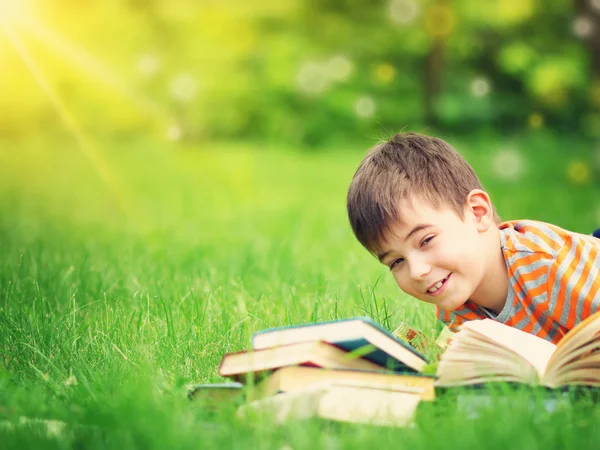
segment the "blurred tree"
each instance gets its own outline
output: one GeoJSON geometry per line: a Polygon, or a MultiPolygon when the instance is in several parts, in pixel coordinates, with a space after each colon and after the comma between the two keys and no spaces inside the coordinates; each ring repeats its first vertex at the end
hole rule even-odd
{"type": "MultiPolygon", "coordinates": [[[[600,135],[600,0],[557,0],[544,5],[538,0],[374,0],[367,3],[356,0],[179,0],[171,3],[158,0],[50,0],[38,3],[38,16],[12,24],[44,77],[86,129],[95,132],[127,133],[151,131],[167,139],[261,139],[300,145],[318,145],[365,136],[370,139],[405,127],[420,128],[425,124],[456,131],[491,128],[505,132],[546,126],[595,138],[600,135]]],[[[0,130],[17,135],[26,133],[35,124],[51,125],[54,111],[13,42],[0,32],[0,130]]]]}
{"type": "Polygon", "coordinates": [[[435,106],[442,89],[442,82],[444,78],[446,43],[454,27],[454,14],[449,5],[449,0],[437,0],[426,10],[426,28],[431,38],[430,50],[427,55],[426,63],[425,84],[424,89],[425,95],[424,99],[425,103],[424,107],[426,123],[433,125],[438,125],[437,115],[435,110],[435,106]]]}

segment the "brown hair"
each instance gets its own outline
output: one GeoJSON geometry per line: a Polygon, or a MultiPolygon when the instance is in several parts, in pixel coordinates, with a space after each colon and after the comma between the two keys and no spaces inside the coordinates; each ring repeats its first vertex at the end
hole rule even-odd
{"type": "MultiPolygon", "coordinates": [[[[355,235],[361,244],[372,253],[376,253],[376,248],[382,240],[392,221],[400,219],[398,201],[417,194],[437,208],[443,204],[449,205],[462,219],[467,195],[472,189],[484,189],[473,169],[452,146],[440,139],[415,133],[399,133],[388,140],[373,147],[359,165],[350,185],[347,197],[347,210],[351,226],[355,235]]],[[[495,221],[499,223],[499,218],[494,210],[495,221]]]]}

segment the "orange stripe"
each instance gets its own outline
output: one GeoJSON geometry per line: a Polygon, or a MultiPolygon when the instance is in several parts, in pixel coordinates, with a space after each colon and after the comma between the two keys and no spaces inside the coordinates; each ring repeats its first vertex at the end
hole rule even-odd
{"type": "Polygon", "coordinates": [[[456,316],[454,321],[448,325],[451,330],[456,332],[457,330],[458,332],[458,328],[464,321],[460,316],[456,316]]]}
{"type": "Polygon", "coordinates": [[[594,282],[591,289],[586,297],[582,311],[582,318],[586,318],[597,311],[591,311],[592,303],[597,293],[600,288],[600,278],[597,278],[594,282]]]}
{"type": "MultiPolygon", "coordinates": [[[[545,283],[538,286],[527,291],[527,298],[533,299],[534,298],[546,292],[547,292],[547,286],[545,283]]],[[[546,301],[544,305],[547,307],[543,310],[547,310],[548,306],[548,302],[546,301]]]]}
{"type": "MultiPolygon", "coordinates": [[[[543,338],[546,338],[549,334],[553,327],[555,323],[557,324],[559,328],[563,327],[551,317],[547,315],[547,320],[542,325],[542,329],[538,335],[539,336],[543,338]]],[[[564,333],[564,331],[561,335],[561,333],[557,333],[557,335],[553,338],[551,338],[553,342],[557,342],[564,333]]]]}
{"type": "Polygon", "coordinates": [[[538,277],[548,273],[548,266],[546,265],[544,265],[530,272],[530,274],[533,279],[537,279],[538,277]]]}
{"type": "Polygon", "coordinates": [[[519,269],[525,266],[536,262],[540,260],[541,258],[539,254],[533,254],[517,258],[516,261],[510,264],[509,269],[512,273],[518,273],[519,269]]]}
{"type": "MultiPolygon", "coordinates": [[[[530,232],[545,242],[551,249],[555,250],[555,251],[560,249],[561,247],[558,243],[553,240],[545,233],[541,230],[533,227],[527,227],[526,232],[530,232]]],[[[553,231],[560,236],[560,233],[558,233],[554,230],[551,231],[553,231]]]]}
{"type": "Polygon", "coordinates": [[[522,329],[522,331],[529,333],[531,333],[535,324],[536,323],[532,320],[530,320],[522,329]]]}
{"type": "Polygon", "coordinates": [[[548,297],[549,303],[553,290],[554,285],[555,287],[556,281],[556,273],[558,269],[558,263],[557,265],[555,261],[550,267],[548,274],[548,278],[547,285],[549,287],[548,292],[548,297]]]}
{"type": "MultiPolygon", "coordinates": [[[[552,315],[555,319],[559,322],[564,308],[564,304],[565,292],[566,288],[564,280],[570,279],[574,270],[571,263],[566,269],[564,273],[561,278],[559,285],[559,291],[557,296],[557,300],[556,307],[552,315]]],[[[557,256],[556,263],[557,269],[563,262],[570,251],[570,247],[565,246],[561,250],[557,256]]],[[[574,261],[577,260],[577,252],[575,255],[574,261]]]]}
{"type": "MultiPolygon", "coordinates": [[[[569,316],[567,322],[567,328],[570,329],[574,327],[576,322],[577,314],[576,314],[579,301],[585,302],[585,299],[580,299],[580,295],[584,285],[588,278],[590,272],[593,266],[593,262],[595,258],[590,258],[593,248],[588,256],[588,257],[583,270],[572,291],[570,301],[571,308],[569,312],[569,316]]],[[[583,251],[586,243],[581,240],[577,246],[581,245],[583,251]]]]}
{"type": "Polygon", "coordinates": [[[545,339],[550,331],[551,327],[553,321],[552,320],[548,318],[545,322],[546,323],[541,324],[541,328],[540,330],[537,334],[538,337],[545,339]]]}
{"type": "MultiPolygon", "coordinates": [[[[562,307],[561,316],[565,306],[568,301],[570,306],[569,311],[569,315],[567,318],[567,325],[570,317],[572,313],[572,296],[575,290],[572,290],[570,298],[566,298],[566,288],[568,285],[569,281],[571,281],[574,275],[576,268],[581,260],[581,257],[584,247],[580,239],[575,246],[575,255],[572,262],[569,266],[567,271],[565,271],[565,275],[561,281],[561,290],[564,286],[565,291],[564,296],[558,297],[563,299],[562,303],[562,307]]],[[[567,326],[568,329],[572,328],[567,326]]]]}
{"type": "Polygon", "coordinates": [[[482,318],[482,316],[473,311],[468,312],[468,313],[461,315],[461,317],[467,320],[476,320],[480,318],[482,318]]]}
{"type": "Polygon", "coordinates": [[[510,318],[508,322],[511,326],[513,326],[519,323],[527,314],[527,313],[524,306],[520,311],[510,318]]]}

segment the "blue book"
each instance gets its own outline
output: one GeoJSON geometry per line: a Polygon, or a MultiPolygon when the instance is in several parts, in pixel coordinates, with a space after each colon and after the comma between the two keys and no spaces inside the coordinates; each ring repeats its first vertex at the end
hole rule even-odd
{"type": "Polygon", "coordinates": [[[357,317],[348,319],[291,326],[278,327],[259,331],[252,335],[252,348],[256,350],[317,340],[325,341],[374,363],[386,369],[396,372],[421,372],[429,361],[409,344],[385,329],[368,317],[357,317]]]}

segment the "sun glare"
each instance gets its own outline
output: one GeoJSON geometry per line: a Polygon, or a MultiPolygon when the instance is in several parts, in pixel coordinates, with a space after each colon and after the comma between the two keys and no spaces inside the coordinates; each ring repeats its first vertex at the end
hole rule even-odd
{"type": "Polygon", "coordinates": [[[0,0],[0,22],[8,23],[12,22],[16,22],[22,19],[27,18],[30,14],[30,6],[27,1],[23,0],[0,0]]]}
{"type": "MultiPolygon", "coordinates": [[[[104,159],[103,155],[97,148],[81,126],[73,113],[57,92],[29,49],[25,39],[21,35],[26,30],[35,29],[36,20],[31,13],[30,3],[26,3],[22,0],[0,0],[0,37],[4,36],[7,42],[16,52],[27,67],[29,71],[68,130],[78,143],[81,151],[88,157],[102,180],[113,194],[122,209],[128,211],[131,204],[111,168],[104,159]]],[[[42,26],[38,23],[38,28],[42,26]]]]}

